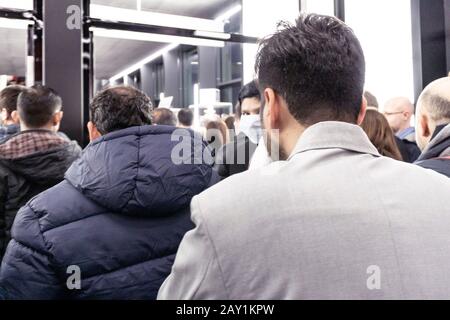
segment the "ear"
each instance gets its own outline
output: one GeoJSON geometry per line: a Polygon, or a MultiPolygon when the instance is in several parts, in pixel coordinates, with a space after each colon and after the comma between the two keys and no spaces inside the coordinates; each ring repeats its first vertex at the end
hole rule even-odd
{"type": "Polygon", "coordinates": [[[277,95],[274,90],[270,88],[265,88],[264,93],[265,100],[264,115],[265,129],[280,129],[280,110],[281,106],[277,95]]]}
{"type": "Polygon", "coordinates": [[[87,125],[88,130],[89,134],[89,138],[91,142],[92,141],[102,136],[98,130],[97,129],[95,125],[90,120],[87,125]]]}
{"type": "Polygon", "coordinates": [[[63,112],[62,111],[58,111],[60,112],[57,112],[53,115],[52,120],[52,125],[55,127],[59,127],[60,123],[62,120],[63,116],[63,112]]]}
{"type": "Polygon", "coordinates": [[[361,125],[364,120],[366,114],[367,108],[367,101],[365,97],[363,96],[362,98],[362,102],[360,111],[357,118],[357,125],[361,125]]]}
{"type": "Polygon", "coordinates": [[[419,119],[418,122],[421,128],[421,132],[422,136],[428,139],[431,135],[431,128],[430,128],[428,119],[427,115],[423,114],[422,114],[419,119]]]}
{"type": "Polygon", "coordinates": [[[14,123],[19,124],[20,122],[20,118],[19,114],[17,110],[15,110],[11,113],[11,117],[14,123]]]}

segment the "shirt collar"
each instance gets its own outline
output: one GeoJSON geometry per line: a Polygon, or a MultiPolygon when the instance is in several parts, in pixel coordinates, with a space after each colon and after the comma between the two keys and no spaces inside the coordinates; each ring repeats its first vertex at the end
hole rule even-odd
{"type": "Polygon", "coordinates": [[[7,132],[10,133],[15,133],[20,131],[20,126],[17,124],[13,124],[5,126],[7,132]]]}
{"type": "MultiPolygon", "coordinates": [[[[434,132],[430,141],[432,141],[442,132],[444,128],[448,127],[449,124],[445,124],[443,125],[437,126],[434,132]]],[[[447,131],[450,129],[446,129],[447,131]]]]}
{"type": "Polygon", "coordinates": [[[397,132],[397,137],[402,140],[407,138],[410,135],[416,132],[414,127],[410,127],[406,129],[405,129],[398,133],[397,132]]]}
{"type": "Polygon", "coordinates": [[[327,149],[343,149],[356,152],[369,154],[380,157],[381,156],[377,150],[373,145],[361,127],[349,123],[329,121],[316,124],[306,129],[301,136],[289,159],[289,160],[297,154],[310,150],[327,149]]]}

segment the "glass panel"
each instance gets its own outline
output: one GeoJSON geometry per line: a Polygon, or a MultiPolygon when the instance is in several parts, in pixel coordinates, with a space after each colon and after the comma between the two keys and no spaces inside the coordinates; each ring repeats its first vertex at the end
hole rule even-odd
{"type": "MultiPolygon", "coordinates": [[[[306,5],[306,8],[302,8],[303,13],[304,12],[321,14],[325,15],[334,16],[334,0],[307,0],[302,3],[306,5]]],[[[364,2],[366,1],[362,1],[360,2],[364,2]]]]}
{"type": "Polygon", "coordinates": [[[346,0],[346,22],[353,28],[363,47],[366,59],[366,88],[378,97],[381,109],[388,99],[398,96],[405,96],[414,101],[412,33],[410,0],[398,0],[394,1],[386,0],[346,0]]]}
{"type": "Polygon", "coordinates": [[[164,0],[166,1],[156,0],[91,0],[91,4],[98,5],[108,6],[125,9],[138,10],[166,14],[188,17],[212,20],[219,18],[225,13],[239,7],[241,4],[241,0],[164,0]]]}
{"type": "Polygon", "coordinates": [[[164,91],[164,65],[162,60],[158,62],[157,62],[152,65],[152,75],[153,83],[152,81],[153,87],[153,94],[152,98],[155,103],[155,105],[158,105],[160,98],[161,95],[164,91]]]}
{"type": "Polygon", "coordinates": [[[240,79],[242,76],[242,45],[237,43],[226,43],[224,48],[221,49],[221,82],[227,82],[236,79],[240,79]]]}
{"type": "Polygon", "coordinates": [[[224,102],[228,102],[232,103],[233,107],[233,111],[238,99],[239,93],[241,89],[242,85],[240,82],[238,83],[221,88],[221,101],[224,102]]]}
{"type": "Polygon", "coordinates": [[[184,106],[188,106],[194,104],[194,99],[196,84],[198,85],[199,79],[199,58],[198,54],[197,49],[192,49],[194,50],[187,51],[183,53],[183,102],[184,106]]]}
{"type": "Polygon", "coordinates": [[[13,0],[0,0],[0,7],[7,8],[17,9],[24,10],[33,10],[33,0],[19,0],[21,1],[13,0]]]}
{"type": "Polygon", "coordinates": [[[21,84],[25,85],[26,81],[27,67],[27,30],[22,28],[15,28],[10,23],[18,20],[5,19],[9,23],[8,27],[0,22],[0,37],[2,44],[0,47],[0,90],[7,85],[14,84],[21,84]]]}

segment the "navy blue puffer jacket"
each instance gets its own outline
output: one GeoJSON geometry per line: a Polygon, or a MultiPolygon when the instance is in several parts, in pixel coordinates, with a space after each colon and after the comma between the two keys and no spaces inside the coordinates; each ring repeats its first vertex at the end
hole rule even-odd
{"type": "MultiPolygon", "coordinates": [[[[189,147],[184,149],[183,158],[191,158],[193,164],[175,165],[171,159],[173,147],[179,145],[179,141],[171,141],[171,135],[175,128],[164,126],[145,126],[130,128],[108,134],[90,144],[83,152],[82,157],[73,164],[67,172],[64,181],[34,198],[19,211],[12,229],[12,239],[8,246],[0,271],[0,288],[9,299],[155,299],[159,288],[169,273],[180,242],[185,233],[193,227],[190,217],[189,206],[192,197],[201,192],[217,180],[211,166],[201,161],[202,153],[194,153],[194,140],[182,139],[189,147]],[[81,274],[81,288],[69,290],[67,285],[77,288],[77,268],[81,274]]],[[[186,137],[195,135],[192,131],[184,130],[186,137]]]]}

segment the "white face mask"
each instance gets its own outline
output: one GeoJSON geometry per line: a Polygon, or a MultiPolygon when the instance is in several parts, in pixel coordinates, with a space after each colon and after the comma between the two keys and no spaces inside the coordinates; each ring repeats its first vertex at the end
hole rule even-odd
{"type": "Polygon", "coordinates": [[[253,143],[257,144],[262,135],[262,126],[261,122],[260,115],[243,115],[240,120],[239,127],[239,131],[245,134],[253,143]]]}

